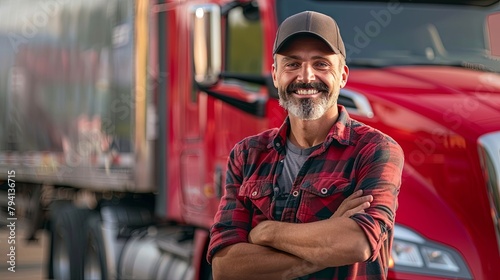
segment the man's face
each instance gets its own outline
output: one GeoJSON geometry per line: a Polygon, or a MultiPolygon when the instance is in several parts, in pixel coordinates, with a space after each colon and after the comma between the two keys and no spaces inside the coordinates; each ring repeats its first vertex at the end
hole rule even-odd
{"type": "Polygon", "coordinates": [[[318,119],[322,116],[330,109],[336,105],[340,89],[344,87],[347,81],[348,73],[348,68],[344,64],[340,54],[336,54],[320,39],[313,36],[306,36],[300,35],[289,41],[276,55],[275,64],[273,64],[273,77],[274,85],[277,87],[280,99],[280,105],[284,108],[291,114],[303,120],[314,120],[318,119]]]}

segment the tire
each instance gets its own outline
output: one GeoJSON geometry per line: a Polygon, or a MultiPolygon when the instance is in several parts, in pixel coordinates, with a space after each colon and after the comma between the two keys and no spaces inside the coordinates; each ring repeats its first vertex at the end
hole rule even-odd
{"type": "Polygon", "coordinates": [[[44,210],[41,201],[42,185],[32,184],[34,185],[28,185],[29,190],[27,196],[28,200],[28,204],[25,215],[28,222],[26,231],[28,241],[36,241],[39,239],[36,237],[38,230],[43,228],[44,218],[43,220],[44,210]]]}
{"type": "Polygon", "coordinates": [[[51,232],[50,241],[51,239],[49,258],[49,266],[48,270],[50,279],[63,280],[78,280],[83,279],[83,257],[86,246],[86,241],[85,234],[87,231],[87,220],[91,212],[89,209],[81,209],[77,208],[69,202],[65,201],[56,201],[51,207],[51,232]]]}
{"type": "Polygon", "coordinates": [[[104,239],[102,233],[102,228],[101,230],[102,223],[100,215],[98,213],[94,213],[88,220],[87,232],[86,236],[87,240],[86,244],[87,244],[85,251],[84,258],[84,279],[92,280],[107,279],[107,269],[104,243],[104,239]]]}

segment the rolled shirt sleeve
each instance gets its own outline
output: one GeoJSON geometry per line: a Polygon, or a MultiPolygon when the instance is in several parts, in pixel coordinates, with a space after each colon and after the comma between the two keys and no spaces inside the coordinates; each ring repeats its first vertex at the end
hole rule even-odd
{"type": "Polygon", "coordinates": [[[373,195],[373,200],[369,208],[365,210],[365,213],[356,214],[351,217],[360,227],[364,231],[371,248],[371,257],[366,261],[373,261],[380,257],[388,261],[392,244],[395,216],[398,205],[398,196],[401,185],[401,178],[404,161],[404,155],[400,146],[389,137],[388,140],[372,146],[367,150],[359,168],[359,180],[356,188],[363,189],[363,195],[373,195]],[[385,256],[378,256],[381,251],[385,256]]]}
{"type": "Polygon", "coordinates": [[[250,207],[245,207],[243,198],[238,195],[242,180],[241,175],[241,150],[237,146],[231,151],[228,162],[228,167],[226,175],[226,182],[225,193],[221,199],[218,211],[214,219],[214,223],[210,231],[210,241],[207,256],[207,260],[210,264],[214,255],[219,250],[230,245],[242,242],[248,242],[248,235],[251,225],[249,221],[251,216],[250,207]]]}

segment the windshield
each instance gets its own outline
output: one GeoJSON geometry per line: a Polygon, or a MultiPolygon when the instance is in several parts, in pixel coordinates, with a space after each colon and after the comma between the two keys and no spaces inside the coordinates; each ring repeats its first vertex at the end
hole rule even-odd
{"type": "Polygon", "coordinates": [[[278,21],[282,22],[286,17],[304,10],[311,10],[329,14],[337,21],[346,47],[347,61],[350,66],[363,66],[380,67],[394,65],[425,64],[451,65],[476,69],[500,72],[500,56],[493,56],[488,43],[491,39],[486,34],[500,35],[500,30],[491,31],[492,25],[488,27],[487,22],[488,15],[500,12],[499,4],[483,7],[476,6],[458,5],[402,3],[398,1],[388,1],[384,2],[295,0],[292,6],[288,0],[278,0],[278,21]]]}

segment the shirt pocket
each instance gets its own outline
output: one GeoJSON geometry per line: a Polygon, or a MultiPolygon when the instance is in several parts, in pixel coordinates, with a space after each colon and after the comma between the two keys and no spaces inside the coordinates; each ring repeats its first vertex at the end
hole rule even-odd
{"type": "Polygon", "coordinates": [[[302,196],[301,202],[297,214],[298,220],[302,222],[311,222],[330,218],[340,205],[345,198],[352,193],[351,186],[351,181],[343,178],[319,178],[305,183],[301,186],[302,196]]]}
{"type": "Polygon", "coordinates": [[[239,196],[243,197],[246,205],[251,204],[251,208],[252,218],[251,216],[252,224],[252,228],[256,226],[259,223],[264,220],[272,219],[271,206],[273,194],[273,183],[270,181],[247,181],[242,184],[239,190],[239,196]]]}

